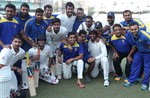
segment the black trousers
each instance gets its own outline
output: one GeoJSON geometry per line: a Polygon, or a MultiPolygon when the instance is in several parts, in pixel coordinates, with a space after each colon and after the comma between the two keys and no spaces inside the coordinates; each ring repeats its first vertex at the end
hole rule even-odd
{"type": "MultiPolygon", "coordinates": [[[[119,58],[117,58],[113,60],[114,66],[115,71],[118,76],[122,77],[123,75],[122,69],[121,66],[121,62],[123,58],[127,57],[127,55],[123,55],[119,53],[118,52],[119,58]]],[[[132,64],[127,61],[129,60],[126,60],[125,69],[126,78],[127,77],[129,77],[130,73],[131,65],[132,64]]]]}
{"type": "MultiPolygon", "coordinates": [[[[15,70],[14,72],[16,76],[18,84],[19,87],[21,84],[22,79],[22,75],[21,75],[15,70]]],[[[20,60],[16,62],[13,66],[20,68],[21,68],[22,60],[20,60]]]]}

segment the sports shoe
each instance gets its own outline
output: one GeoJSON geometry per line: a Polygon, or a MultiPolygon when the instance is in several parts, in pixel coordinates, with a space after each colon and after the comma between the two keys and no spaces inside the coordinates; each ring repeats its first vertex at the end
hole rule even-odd
{"type": "Polygon", "coordinates": [[[127,77],[124,81],[126,84],[128,82],[128,78],[127,77]]]}
{"type": "Polygon", "coordinates": [[[128,82],[124,84],[125,87],[129,87],[134,85],[134,83],[132,83],[128,82]]]}
{"type": "Polygon", "coordinates": [[[141,90],[147,90],[148,88],[148,86],[143,84],[141,87],[141,90]]]}
{"type": "Polygon", "coordinates": [[[117,76],[115,79],[116,81],[120,81],[122,77],[121,76],[117,76]]]}
{"type": "Polygon", "coordinates": [[[134,81],[141,83],[142,79],[143,78],[138,78],[134,81]]]}
{"type": "Polygon", "coordinates": [[[104,87],[108,87],[109,86],[109,82],[110,81],[106,80],[104,82],[104,87]]]}

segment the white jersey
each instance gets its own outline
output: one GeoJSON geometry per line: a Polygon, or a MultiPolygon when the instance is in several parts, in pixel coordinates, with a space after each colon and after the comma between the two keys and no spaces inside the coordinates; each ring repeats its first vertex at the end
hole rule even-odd
{"type": "Polygon", "coordinates": [[[61,14],[56,17],[59,18],[61,22],[61,26],[65,27],[67,30],[67,34],[72,31],[74,22],[75,22],[76,16],[73,16],[73,15],[70,17],[69,17],[65,14],[61,14]]]}
{"type": "Polygon", "coordinates": [[[46,35],[47,43],[54,49],[52,50],[54,53],[55,49],[56,49],[60,46],[61,42],[61,41],[64,37],[65,39],[67,35],[67,31],[65,27],[60,26],[60,29],[58,33],[56,34],[54,31],[53,26],[51,32],[46,31],[46,35]]]}
{"type": "Polygon", "coordinates": [[[104,34],[108,34],[110,32],[112,33],[113,32],[113,28],[114,24],[120,24],[121,26],[120,22],[114,21],[114,23],[111,27],[110,25],[107,21],[104,26],[105,27],[106,26],[110,26],[110,31],[109,30],[105,32],[104,33],[104,34]]]}
{"type": "Polygon", "coordinates": [[[82,24],[80,24],[78,29],[77,30],[78,34],[80,30],[84,30],[89,33],[88,30],[89,29],[92,31],[93,29],[94,31],[94,27],[95,27],[93,23],[92,26],[90,28],[89,27],[88,29],[86,25],[84,21],[82,24]]]}
{"type": "MultiPolygon", "coordinates": [[[[43,50],[40,50],[40,65],[48,65],[48,61],[49,57],[53,57],[52,52],[49,46],[47,45],[45,45],[43,50]]],[[[28,54],[29,52],[29,57],[36,55],[38,52],[38,48],[32,47],[34,48],[29,49],[28,54]]]]}
{"type": "Polygon", "coordinates": [[[105,44],[101,41],[103,40],[101,40],[98,42],[95,41],[94,43],[92,42],[90,41],[92,40],[89,40],[88,45],[89,51],[91,56],[92,56],[96,59],[101,59],[102,57],[106,57],[107,56],[107,52],[105,44]]]}
{"type": "Polygon", "coordinates": [[[0,54],[0,64],[12,66],[19,60],[23,59],[25,55],[25,51],[21,48],[18,49],[20,50],[16,53],[13,48],[11,44],[11,49],[7,48],[2,49],[1,53],[0,54]]]}

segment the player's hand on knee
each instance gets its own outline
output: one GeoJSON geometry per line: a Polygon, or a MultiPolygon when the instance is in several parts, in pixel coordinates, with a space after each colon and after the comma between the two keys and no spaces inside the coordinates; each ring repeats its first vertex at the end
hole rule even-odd
{"type": "Polygon", "coordinates": [[[70,59],[66,61],[66,64],[72,63],[73,61],[73,59],[70,59]]]}
{"type": "Polygon", "coordinates": [[[89,63],[91,63],[95,61],[95,58],[94,57],[90,57],[88,60],[89,63]]]}
{"type": "Polygon", "coordinates": [[[128,62],[131,63],[133,59],[132,56],[128,55],[127,58],[128,62]]]}

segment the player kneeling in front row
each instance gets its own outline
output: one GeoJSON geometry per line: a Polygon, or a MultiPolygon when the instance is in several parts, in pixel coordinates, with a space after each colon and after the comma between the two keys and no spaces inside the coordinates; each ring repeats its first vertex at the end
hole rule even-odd
{"type": "Polygon", "coordinates": [[[33,62],[32,64],[36,65],[35,64],[35,63],[38,59],[40,63],[40,73],[39,77],[40,79],[45,81],[49,83],[56,84],[58,84],[59,80],[55,77],[51,69],[50,69],[52,62],[52,56],[53,58],[52,52],[49,46],[45,44],[46,42],[46,36],[43,34],[39,34],[37,38],[37,43],[38,47],[37,48],[35,47],[32,48],[28,51],[30,58],[33,62]],[[38,51],[40,51],[39,55],[38,52],[38,51]],[[41,50],[38,50],[39,49],[41,50]]]}
{"type": "Polygon", "coordinates": [[[10,48],[4,48],[1,50],[0,57],[0,98],[10,98],[10,93],[11,89],[15,91],[17,91],[17,88],[18,90],[16,75],[15,77],[14,71],[15,69],[18,73],[19,71],[20,76],[22,74],[22,70],[19,68],[13,66],[16,62],[24,57],[25,53],[25,51],[21,48],[19,47],[22,45],[22,41],[20,36],[16,35],[16,37],[15,35],[12,41],[12,45],[11,43],[10,48]]]}
{"type": "Polygon", "coordinates": [[[106,47],[101,38],[100,41],[97,42],[96,40],[97,36],[98,36],[96,31],[94,30],[90,32],[89,35],[90,39],[88,43],[88,46],[90,54],[93,58],[92,58],[88,61],[92,62],[95,61],[95,65],[93,71],[92,69],[91,76],[93,77],[97,77],[99,73],[99,64],[101,64],[102,69],[103,67],[104,82],[104,86],[107,87],[109,86],[109,80],[108,82],[109,76],[109,67],[108,63],[107,52],[106,47]]]}
{"type": "Polygon", "coordinates": [[[81,83],[80,79],[84,78],[83,77],[83,60],[82,62],[83,54],[83,50],[82,45],[77,43],[77,38],[75,33],[70,32],[68,35],[68,44],[73,48],[68,47],[68,45],[66,45],[63,43],[61,43],[58,53],[58,62],[62,64],[63,66],[63,76],[65,79],[69,79],[73,76],[72,75],[71,69],[73,65],[76,66],[77,66],[77,75],[78,81],[77,79],[77,84],[80,88],[84,88],[86,86],[82,83],[81,83]],[[61,56],[63,53],[63,61],[61,60],[61,56]]]}

